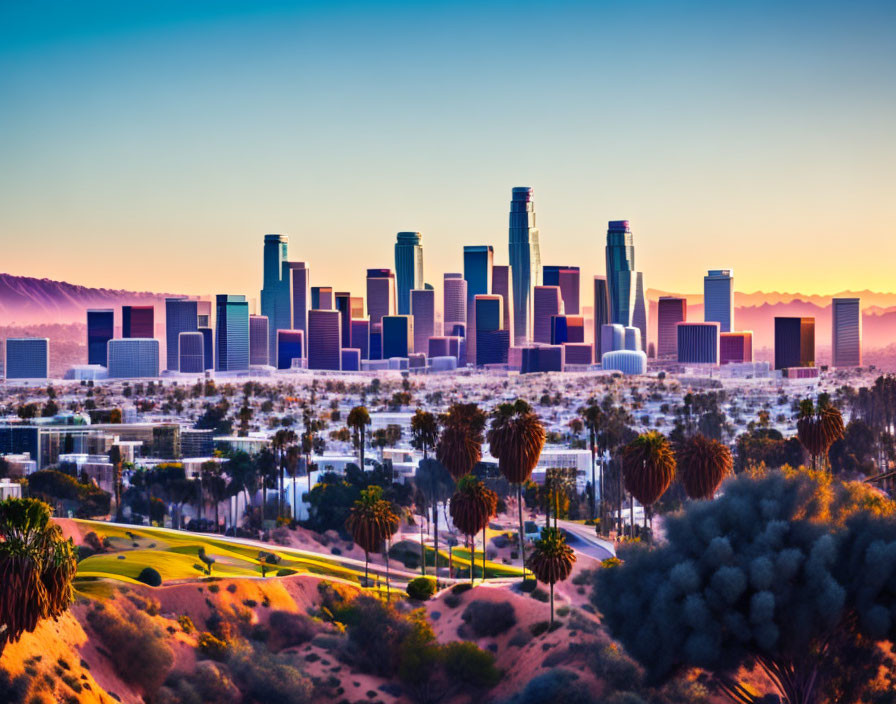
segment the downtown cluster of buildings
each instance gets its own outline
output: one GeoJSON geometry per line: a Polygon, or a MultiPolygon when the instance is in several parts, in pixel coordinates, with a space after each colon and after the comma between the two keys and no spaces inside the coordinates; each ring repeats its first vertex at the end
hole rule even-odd
{"type": "MultiPolygon", "coordinates": [[[[287,235],[265,234],[259,316],[250,314],[250,303],[244,295],[220,294],[212,301],[166,298],[164,328],[165,356],[162,360],[152,306],[122,306],[120,337],[115,337],[115,310],[87,310],[87,372],[115,378],[157,377],[162,369],[180,374],[245,373],[253,369],[361,371],[388,369],[447,371],[467,366],[512,369],[527,372],[601,368],[631,374],[645,374],[649,357],[660,363],[686,365],[752,364],[753,333],[735,329],[733,272],[729,269],[710,270],[704,279],[704,320],[689,322],[685,297],[661,297],[657,303],[657,341],[648,345],[648,305],[643,274],[636,269],[633,237],[628,221],[609,221],[606,245],[606,275],[594,276],[591,307],[581,305],[582,285],[579,266],[542,265],[531,187],[513,187],[509,218],[509,265],[495,265],[492,245],[463,246],[463,272],[444,273],[440,300],[433,286],[425,282],[422,237],[419,232],[398,232],[394,253],[394,268],[367,269],[365,297],[313,283],[309,263],[289,261],[287,235]]],[[[775,318],[775,368],[797,377],[815,375],[815,322],[813,318],[775,318]]],[[[861,366],[861,314],[859,298],[833,299],[833,366],[861,366]]],[[[6,378],[39,379],[48,377],[49,340],[40,338],[6,340],[6,378]]]]}

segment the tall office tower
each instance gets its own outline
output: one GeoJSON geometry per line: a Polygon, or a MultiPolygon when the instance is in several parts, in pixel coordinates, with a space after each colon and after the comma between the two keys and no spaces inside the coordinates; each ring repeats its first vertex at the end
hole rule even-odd
{"type": "Polygon", "coordinates": [[[350,297],[350,309],[351,319],[360,319],[364,318],[364,297],[350,297]]]}
{"type": "Polygon", "coordinates": [[[197,300],[197,327],[211,327],[212,315],[212,302],[209,300],[197,300]]]}
{"type": "Polygon", "coordinates": [[[250,362],[249,349],[249,304],[244,295],[236,295],[218,294],[216,298],[216,371],[239,371],[248,370],[250,362]]]}
{"type": "Polygon", "coordinates": [[[341,344],[344,349],[351,347],[351,322],[352,318],[351,311],[351,296],[349,292],[335,292],[334,297],[335,309],[341,313],[341,344]]]}
{"type": "Polygon", "coordinates": [[[395,302],[396,298],[395,277],[390,269],[368,269],[366,282],[368,315],[372,326],[379,324],[384,316],[393,315],[396,309],[395,302]]]}
{"type": "Polygon", "coordinates": [[[277,352],[276,365],[278,370],[289,369],[293,368],[293,360],[299,360],[299,364],[304,355],[305,348],[304,341],[305,331],[301,330],[277,330],[277,352]]]}
{"type": "Polygon", "coordinates": [[[107,344],[108,366],[108,378],[151,378],[159,376],[159,341],[155,339],[134,338],[126,339],[110,339],[107,344]]]}
{"type": "Polygon", "coordinates": [[[270,362],[269,350],[267,343],[269,339],[269,321],[266,315],[249,315],[249,364],[267,366],[270,362]]]}
{"type": "Polygon", "coordinates": [[[609,352],[625,350],[625,328],[619,324],[606,324],[601,327],[601,347],[602,351],[601,360],[604,354],[609,352]]]}
{"type": "Polygon", "coordinates": [[[383,359],[382,354],[383,349],[382,346],[383,342],[382,327],[382,323],[377,324],[379,325],[369,327],[369,334],[368,338],[369,342],[368,355],[369,360],[379,360],[383,359]]]}
{"type": "Polygon", "coordinates": [[[333,299],[333,291],[332,287],[320,286],[315,287],[311,287],[311,308],[308,310],[334,310],[333,299]]]}
{"type": "Polygon", "coordinates": [[[463,251],[464,261],[464,278],[467,283],[466,314],[467,348],[470,361],[475,362],[475,311],[474,300],[476,295],[489,295],[492,287],[493,258],[494,256],[493,247],[489,245],[481,245],[479,246],[465,246],[463,251]]]}
{"type": "Polygon", "coordinates": [[[513,327],[511,289],[511,278],[510,267],[507,265],[494,265],[492,268],[492,284],[491,293],[494,295],[499,295],[503,297],[503,320],[502,329],[513,331],[513,327]]]}
{"type": "Polygon", "coordinates": [[[503,329],[503,297],[498,295],[480,294],[475,297],[474,302],[475,309],[476,365],[481,366],[488,364],[506,364],[509,345],[509,330],[503,329]]]}
{"type": "Polygon", "coordinates": [[[197,301],[183,298],[165,298],[166,316],[166,368],[171,371],[179,371],[178,348],[179,336],[181,332],[195,332],[198,328],[198,310],[197,301]]]}
{"type": "Polygon", "coordinates": [[[720,334],[720,364],[753,362],[752,332],[747,331],[743,332],[729,332],[720,334]]]}
{"type": "Polygon", "coordinates": [[[48,379],[49,343],[49,338],[7,338],[5,346],[5,363],[4,367],[6,379],[48,379]]]}
{"type": "Polygon", "coordinates": [[[563,314],[563,306],[559,286],[535,286],[532,299],[532,342],[551,344],[551,316],[563,314]]]}
{"type": "Polygon", "coordinates": [[[154,326],[154,305],[140,306],[126,305],[122,307],[122,338],[151,338],[155,337],[154,326]]]}
{"type": "Polygon", "coordinates": [[[196,374],[202,374],[207,368],[205,364],[205,338],[202,332],[184,332],[179,335],[179,349],[178,353],[179,361],[179,369],[181,373],[196,374]]]}
{"type": "Polygon", "coordinates": [[[309,324],[307,344],[308,350],[308,369],[327,370],[341,370],[341,314],[334,310],[310,310],[308,316],[309,324]]]}
{"type": "Polygon", "coordinates": [[[311,306],[310,269],[305,262],[290,262],[289,268],[291,295],[292,321],[291,329],[307,331],[307,313],[311,306]]]}
{"type": "Polygon", "coordinates": [[[682,297],[663,296],[658,299],[657,314],[658,340],[657,349],[657,357],[661,359],[671,359],[677,357],[677,335],[676,324],[687,320],[687,300],[682,297]]]}
{"type": "Polygon", "coordinates": [[[287,262],[288,250],[288,236],[279,234],[266,234],[264,238],[263,275],[263,286],[261,290],[261,313],[269,319],[269,360],[276,355],[276,330],[293,328],[292,305],[292,289],[290,277],[291,271],[287,262]]]}
{"type": "Polygon", "coordinates": [[[427,289],[415,289],[410,292],[410,313],[413,318],[414,340],[414,352],[426,352],[428,345],[428,339],[435,334],[435,292],[432,288],[427,289]]]}
{"type": "Polygon", "coordinates": [[[578,315],[580,312],[580,271],[579,267],[568,267],[561,269],[558,273],[558,286],[560,287],[565,313],[571,315],[578,315]]]}
{"type": "Polygon", "coordinates": [[[511,269],[514,331],[512,336],[514,346],[530,342],[534,311],[533,294],[534,287],[542,284],[542,277],[539,238],[539,232],[536,226],[532,187],[513,187],[509,218],[509,260],[511,269]]]}
{"type": "Polygon", "coordinates": [[[632,311],[632,320],[631,325],[639,329],[641,333],[641,349],[646,352],[647,348],[648,308],[646,298],[646,294],[643,281],[643,274],[640,272],[635,272],[636,278],[635,294],[634,303],[632,311]]]}
{"type": "Polygon", "coordinates": [[[351,337],[350,344],[351,348],[360,350],[361,355],[361,359],[369,359],[370,339],[370,325],[369,320],[365,318],[351,320],[351,337]]]}
{"type": "Polygon", "coordinates": [[[721,269],[717,270],[709,270],[704,279],[704,322],[719,322],[721,332],[731,332],[734,327],[734,298],[733,269],[721,269]]]}
{"type": "Polygon", "coordinates": [[[720,324],[716,322],[684,322],[676,324],[677,342],[677,359],[678,363],[695,364],[709,364],[718,365],[720,360],[720,324]]]}
{"type": "Polygon", "coordinates": [[[631,324],[633,297],[632,285],[636,283],[628,272],[635,272],[635,254],[632,233],[627,220],[609,221],[608,227],[606,251],[606,272],[610,304],[610,322],[627,326],[631,324]]]}
{"type": "Polygon", "coordinates": [[[564,314],[551,316],[551,339],[550,343],[555,345],[567,343],[584,343],[584,317],[579,315],[571,315],[564,314]]]}
{"type": "Polygon", "coordinates": [[[542,268],[542,281],[541,285],[559,286],[559,272],[563,269],[569,268],[565,266],[555,265],[544,265],[542,268]]]}
{"type": "Polygon", "coordinates": [[[443,334],[447,336],[451,334],[454,324],[459,323],[466,324],[467,316],[467,282],[460,273],[445,273],[443,281],[443,334]]]}
{"type": "Polygon", "coordinates": [[[395,247],[395,266],[398,314],[403,315],[411,314],[411,290],[424,288],[422,235],[418,232],[398,232],[395,247]]]}
{"type": "Polygon", "coordinates": [[[406,357],[414,351],[414,318],[409,315],[391,315],[382,317],[382,359],[389,359],[395,357],[406,357]]]}
{"type": "Polygon", "coordinates": [[[775,369],[780,369],[796,367],[815,367],[815,317],[775,317],[775,352],[775,369]]]}
{"type": "Polygon", "coordinates": [[[859,298],[832,298],[832,366],[840,367],[862,366],[862,316],[859,298]]]}
{"type": "Polygon", "coordinates": [[[114,337],[114,309],[88,309],[86,314],[87,320],[87,348],[88,356],[87,363],[96,365],[107,366],[107,342],[114,337]]]}
{"type": "Polygon", "coordinates": [[[601,333],[602,327],[610,322],[609,299],[607,285],[607,281],[605,276],[594,276],[593,330],[594,341],[593,345],[594,349],[594,359],[599,361],[603,352],[601,341],[601,333]]]}
{"type": "Polygon", "coordinates": [[[204,364],[204,370],[214,370],[214,335],[212,327],[202,326],[198,328],[198,332],[202,334],[203,338],[204,364]]]}
{"type": "Polygon", "coordinates": [[[626,350],[635,351],[643,351],[642,348],[641,332],[639,328],[632,326],[624,327],[624,334],[625,338],[624,343],[626,350]]]}

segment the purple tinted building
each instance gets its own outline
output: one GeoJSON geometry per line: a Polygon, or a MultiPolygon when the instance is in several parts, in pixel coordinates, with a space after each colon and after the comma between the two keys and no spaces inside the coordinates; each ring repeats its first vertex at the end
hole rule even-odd
{"type": "Polygon", "coordinates": [[[381,323],[383,317],[393,315],[396,310],[396,291],[395,278],[393,272],[387,269],[368,269],[366,279],[368,315],[372,326],[381,323]]]}
{"type": "Polygon", "coordinates": [[[679,297],[660,297],[658,301],[657,314],[658,334],[657,357],[671,359],[677,357],[677,333],[676,324],[687,321],[687,302],[685,298],[679,297]]]}
{"type": "Polygon", "coordinates": [[[126,305],[122,307],[122,338],[154,338],[154,306],[150,305],[144,306],[126,305]]]}
{"type": "Polygon", "coordinates": [[[308,347],[308,369],[329,370],[341,370],[341,314],[334,310],[310,310],[309,314],[308,347]]]}
{"type": "Polygon", "coordinates": [[[563,310],[560,290],[559,286],[535,286],[533,298],[533,342],[537,343],[550,344],[551,340],[551,317],[562,314],[563,310]]]}
{"type": "Polygon", "coordinates": [[[361,355],[361,359],[369,359],[370,343],[370,323],[368,319],[363,318],[361,319],[353,319],[351,322],[351,347],[360,350],[361,355]]]}
{"type": "Polygon", "coordinates": [[[293,360],[299,360],[300,364],[305,352],[304,337],[304,331],[300,330],[277,330],[277,368],[281,370],[285,369],[289,369],[293,367],[293,360]]]}
{"type": "Polygon", "coordinates": [[[720,364],[753,362],[752,332],[747,331],[743,332],[724,332],[720,333],[720,364]]]}

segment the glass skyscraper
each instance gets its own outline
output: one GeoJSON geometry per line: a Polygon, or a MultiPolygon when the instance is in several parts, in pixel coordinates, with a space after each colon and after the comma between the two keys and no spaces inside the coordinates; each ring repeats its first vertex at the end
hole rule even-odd
{"type": "Polygon", "coordinates": [[[733,270],[729,269],[720,269],[718,270],[709,270],[704,279],[704,321],[720,323],[721,332],[732,332],[734,327],[734,303],[733,270]]]}
{"type": "Polygon", "coordinates": [[[431,289],[415,289],[411,291],[410,297],[414,331],[414,352],[426,352],[428,348],[428,341],[435,333],[435,290],[431,289]]]}
{"type": "Polygon", "coordinates": [[[329,370],[341,370],[341,314],[334,310],[310,310],[308,320],[309,330],[308,328],[307,349],[308,353],[307,364],[308,369],[329,370]]]}
{"type": "Polygon", "coordinates": [[[409,353],[414,352],[414,327],[413,318],[409,315],[396,315],[392,316],[384,316],[382,320],[382,359],[389,359],[395,357],[407,357],[409,353]]]}
{"type": "Polygon", "coordinates": [[[5,345],[5,373],[6,379],[44,379],[48,378],[49,338],[7,338],[5,345]]]}
{"type": "Polygon", "coordinates": [[[657,358],[663,358],[672,359],[677,357],[677,335],[676,324],[687,320],[687,302],[685,298],[679,297],[664,296],[659,298],[657,309],[657,325],[658,329],[657,348],[657,358]]]}
{"type": "Polygon", "coordinates": [[[775,369],[781,369],[799,367],[815,367],[815,317],[774,317],[774,326],[775,346],[774,351],[775,369]]]}
{"type": "Polygon", "coordinates": [[[559,286],[535,286],[533,293],[533,313],[532,342],[551,344],[551,318],[564,312],[559,286]]]}
{"type": "Polygon", "coordinates": [[[466,325],[467,317],[467,282],[460,273],[445,273],[443,281],[443,335],[451,335],[455,324],[460,323],[466,325]]]}
{"type": "Polygon", "coordinates": [[[398,232],[395,247],[395,266],[397,297],[398,314],[407,315],[411,313],[410,306],[410,293],[412,289],[424,289],[422,235],[418,232],[398,232]]]}
{"type": "Polygon", "coordinates": [[[635,270],[635,256],[632,233],[627,220],[610,221],[608,226],[606,252],[606,272],[610,303],[610,322],[627,326],[632,324],[636,278],[633,274],[635,270]]]}
{"type": "Polygon", "coordinates": [[[594,359],[600,361],[603,352],[608,351],[603,349],[601,331],[603,326],[610,323],[609,300],[606,276],[594,276],[593,330],[594,340],[594,359]]]}
{"type": "Polygon", "coordinates": [[[114,337],[114,309],[87,309],[87,348],[88,356],[87,363],[107,367],[107,342],[114,337]]]}
{"type": "Polygon", "coordinates": [[[293,323],[292,314],[292,291],[291,280],[292,270],[287,260],[288,254],[288,236],[280,234],[266,234],[264,238],[263,267],[263,286],[261,290],[261,313],[269,319],[269,358],[274,358],[276,351],[276,329],[290,329],[293,323]]]}
{"type": "Polygon", "coordinates": [[[192,374],[202,374],[207,368],[205,365],[205,336],[201,331],[195,332],[185,332],[180,334],[179,339],[179,369],[181,373],[192,374]]]}
{"type": "Polygon", "coordinates": [[[511,281],[510,269],[509,265],[495,265],[492,269],[492,294],[502,296],[503,300],[502,306],[503,312],[503,320],[502,329],[513,332],[512,316],[511,281]]]}
{"type": "Polygon", "coordinates": [[[514,345],[525,345],[530,339],[530,327],[532,323],[534,287],[542,284],[539,239],[539,232],[536,226],[534,206],[532,199],[533,189],[529,187],[513,187],[509,218],[509,260],[511,269],[514,331],[512,336],[514,345]]]}
{"type": "Polygon", "coordinates": [[[862,316],[859,298],[832,298],[832,367],[850,367],[862,365],[862,316]]]}
{"type": "Polygon", "coordinates": [[[352,318],[351,311],[351,296],[350,292],[336,292],[334,295],[334,308],[341,313],[341,344],[343,349],[351,347],[351,322],[352,318]]]}
{"type": "Polygon", "coordinates": [[[368,315],[372,327],[379,324],[384,316],[393,315],[395,311],[395,276],[391,270],[384,268],[382,269],[368,269],[366,282],[367,288],[367,297],[368,315]]]}
{"type": "Polygon", "coordinates": [[[705,364],[718,365],[720,361],[720,326],[718,322],[683,322],[676,325],[677,341],[677,362],[687,364],[705,364]]]}
{"type": "Polygon", "coordinates": [[[110,378],[153,378],[159,376],[159,343],[157,339],[128,338],[126,339],[113,339],[108,342],[108,374],[110,378]]]}
{"type": "Polygon", "coordinates": [[[640,329],[641,349],[646,352],[647,346],[648,310],[642,272],[635,272],[635,290],[632,311],[632,315],[631,326],[640,329]]]}
{"type": "Polygon", "coordinates": [[[263,366],[268,365],[270,360],[268,343],[269,337],[269,321],[266,315],[249,315],[249,359],[250,365],[258,365],[263,366]]]}
{"type": "Polygon", "coordinates": [[[289,267],[291,277],[292,317],[292,329],[307,331],[307,312],[310,307],[310,270],[304,262],[290,262],[289,267]]]}
{"type": "Polygon", "coordinates": [[[248,302],[244,295],[234,295],[218,294],[216,298],[216,346],[217,350],[216,371],[243,371],[249,369],[249,315],[248,302]]]}
{"type": "Polygon", "coordinates": [[[166,368],[171,371],[179,371],[178,347],[179,333],[184,332],[195,332],[198,328],[198,308],[197,301],[183,298],[166,298],[165,302],[166,310],[166,368]]]}
{"type": "Polygon", "coordinates": [[[492,245],[479,245],[477,246],[464,246],[463,254],[464,258],[464,278],[467,284],[466,311],[466,319],[467,347],[468,359],[475,362],[476,357],[475,348],[475,311],[474,300],[477,295],[490,295],[492,287],[492,276],[494,253],[492,245]]]}
{"type": "Polygon", "coordinates": [[[145,306],[125,305],[122,308],[122,338],[151,338],[155,337],[154,326],[154,306],[150,305],[145,306]]]}
{"type": "Polygon", "coordinates": [[[277,335],[278,343],[276,365],[279,370],[292,368],[294,359],[301,360],[304,354],[304,330],[278,330],[277,335]]]}

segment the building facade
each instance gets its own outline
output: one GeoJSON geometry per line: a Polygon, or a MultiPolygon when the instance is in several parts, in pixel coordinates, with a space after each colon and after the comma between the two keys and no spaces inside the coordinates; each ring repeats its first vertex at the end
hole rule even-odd
{"type": "Polygon", "coordinates": [[[249,369],[250,359],[249,304],[244,295],[238,295],[218,294],[216,298],[216,371],[224,372],[233,371],[245,371],[249,369]]]}
{"type": "Polygon", "coordinates": [[[741,332],[724,332],[720,334],[720,364],[749,363],[753,363],[753,347],[752,332],[748,331],[741,332]]]}
{"type": "Polygon", "coordinates": [[[384,316],[394,315],[396,308],[396,294],[395,277],[392,271],[388,269],[368,269],[366,283],[367,289],[366,293],[369,318],[372,326],[378,325],[384,316]]]}
{"type": "Polygon", "coordinates": [[[276,353],[276,338],[275,331],[279,329],[289,329],[293,326],[292,305],[292,270],[288,261],[288,236],[280,234],[266,234],[264,238],[263,263],[263,286],[261,290],[261,314],[268,318],[269,324],[268,358],[272,359],[276,353]]]}
{"type": "Polygon", "coordinates": [[[316,310],[312,309],[309,313],[309,325],[307,345],[308,349],[308,369],[327,370],[341,370],[341,314],[334,310],[316,310]]]}
{"type": "Polygon", "coordinates": [[[107,344],[108,368],[109,378],[123,379],[130,378],[153,378],[159,376],[159,341],[155,339],[129,338],[109,340],[107,344]]]}
{"type": "Polygon", "coordinates": [[[533,189],[529,187],[513,187],[509,218],[509,256],[512,284],[513,311],[512,316],[514,325],[513,336],[513,344],[518,345],[528,343],[532,336],[530,328],[533,324],[534,304],[534,287],[542,284],[539,232],[536,225],[533,197],[533,189]]]}
{"type": "Polygon", "coordinates": [[[720,324],[716,322],[685,322],[677,324],[677,359],[680,364],[718,365],[720,360],[720,324]]]}
{"type": "Polygon", "coordinates": [[[165,302],[166,318],[165,322],[166,332],[166,369],[173,371],[179,371],[178,346],[180,332],[195,332],[198,328],[198,308],[197,301],[184,298],[166,298],[165,302]]]}
{"type": "Polygon", "coordinates": [[[114,336],[114,309],[88,309],[86,314],[87,332],[87,363],[96,365],[107,366],[107,344],[114,336]]]}
{"type": "Polygon", "coordinates": [[[533,293],[532,330],[532,343],[551,344],[551,320],[552,316],[560,315],[564,312],[559,286],[536,286],[533,293]]]}
{"type": "Polygon", "coordinates": [[[492,285],[491,294],[502,296],[503,320],[502,329],[513,331],[511,284],[511,274],[509,265],[494,265],[492,268],[492,285]]]}
{"type": "Polygon", "coordinates": [[[305,331],[301,330],[277,330],[277,353],[276,364],[278,370],[291,369],[294,365],[294,360],[297,360],[300,365],[305,353],[305,341],[304,339],[305,331]]]}
{"type": "Polygon", "coordinates": [[[415,289],[410,292],[410,313],[413,319],[414,337],[414,352],[426,352],[428,347],[428,339],[435,334],[435,291],[431,289],[415,289]]]}
{"type": "Polygon", "coordinates": [[[151,338],[155,337],[154,321],[154,306],[150,305],[124,305],[122,308],[122,337],[127,338],[151,338]]]}
{"type": "Polygon", "coordinates": [[[4,367],[6,379],[46,379],[49,375],[49,338],[7,338],[5,344],[5,362],[4,367]]]}
{"type": "Polygon", "coordinates": [[[677,357],[677,324],[687,320],[687,300],[682,297],[663,296],[658,299],[657,312],[657,329],[658,333],[657,344],[657,357],[661,359],[673,359],[677,357]]]}
{"type": "Polygon", "coordinates": [[[600,360],[603,352],[601,331],[604,325],[610,324],[609,296],[608,292],[606,276],[595,275],[593,282],[593,333],[594,339],[593,343],[594,355],[594,360],[600,360]]]}
{"type": "Polygon", "coordinates": [[[862,366],[862,318],[860,298],[832,298],[832,367],[855,367],[862,366]]]}
{"type": "Polygon", "coordinates": [[[467,282],[460,273],[445,273],[443,280],[443,335],[450,335],[455,324],[467,324],[467,282]]]}
{"type": "Polygon", "coordinates": [[[254,365],[265,366],[269,365],[270,361],[268,342],[270,337],[269,328],[269,321],[266,315],[249,315],[249,365],[254,365]]]}
{"type": "Polygon", "coordinates": [[[719,269],[717,270],[709,270],[704,279],[704,322],[719,322],[721,332],[731,332],[734,328],[734,298],[733,269],[719,269]]]}
{"type": "Polygon", "coordinates": [[[382,317],[382,359],[404,358],[414,351],[414,318],[409,315],[393,315],[382,317]]]}
{"type": "Polygon", "coordinates": [[[775,369],[782,369],[794,367],[815,367],[815,317],[775,317],[774,327],[775,343],[775,369]]]}
{"type": "Polygon", "coordinates": [[[395,247],[395,265],[397,306],[398,314],[403,315],[411,314],[411,290],[424,288],[423,260],[422,235],[418,232],[398,232],[395,247]]]}
{"type": "Polygon", "coordinates": [[[179,359],[179,369],[181,373],[190,374],[202,374],[207,368],[205,365],[205,338],[202,332],[184,332],[179,335],[179,349],[178,353],[179,359]]]}

